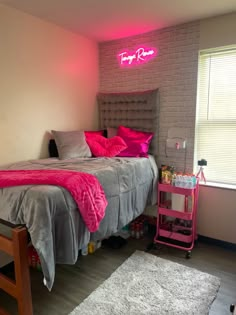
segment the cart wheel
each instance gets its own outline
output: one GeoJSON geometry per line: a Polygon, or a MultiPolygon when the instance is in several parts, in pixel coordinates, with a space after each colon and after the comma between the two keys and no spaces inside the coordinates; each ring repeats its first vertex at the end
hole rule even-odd
{"type": "Polygon", "coordinates": [[[191,257],[191,251],[187,251],[186,254],[185,258],[188,259],[192,258],[191,257]]]}
{"type": "Polygon", "coordinates": [[[230,307],[230,312],[233,313],[235,309],[235,305],[232,304],[230,307]]]}

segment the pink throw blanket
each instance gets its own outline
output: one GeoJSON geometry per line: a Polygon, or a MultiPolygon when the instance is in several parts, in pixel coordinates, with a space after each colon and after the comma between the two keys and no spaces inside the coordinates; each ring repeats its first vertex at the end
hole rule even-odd
{"type": "Polygon", "coordinates": [[[89,231],[94,232],[98,229],[100,221],[103,219],[106,207],[108,203],[105,196],[103,189],[98,180],[94,175],[80,172],[63,170],[4,170],[0,172],[0,188],[4,188],[13,186],[30,185],[52,185],[61,186],[67,189],[71,194],[77,204],[82,217],[89,231]]]}

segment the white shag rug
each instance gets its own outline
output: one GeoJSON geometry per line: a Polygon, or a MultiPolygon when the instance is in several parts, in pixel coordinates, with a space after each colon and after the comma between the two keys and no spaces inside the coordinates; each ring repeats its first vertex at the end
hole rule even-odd
{"type": "Polygon", "coordinates": [[[217,294],[220,284],[220,279],[211,275],[186,266],[169,261],[141,251],[136,251],[102,284],[93,292],[77,307],[69,315],[165,315],[204,315],[209,313],[209,309],[217,294]]]}

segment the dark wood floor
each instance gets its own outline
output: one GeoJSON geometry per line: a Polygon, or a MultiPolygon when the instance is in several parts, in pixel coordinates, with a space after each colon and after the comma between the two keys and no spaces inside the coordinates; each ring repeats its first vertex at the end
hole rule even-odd
{"type": "MultiPolygon", "coordinates": [[[[32,270],[31,275],[34,315],[67,315],[96,288],[121,264],[137,249],[141,250],[145,250],[149,240],[131,240],[124,247],[118,250],[103,248],[97,250],[94,254],[87,256],[82,256],[74,266],[57,266],[56,271],[56,279],[52,292],[48,292],[42,283],[42,273],[32,270]]],[[[200,270],[217,276],[221,278],[221,286],[216,299],[211,308],[210,315],[229,315],[229,305],[236,302],[236,252],[217,247],[212,246],[202,243],[198,243],[192,253],[192,258],[186,261],[184,252],[171,248],[164,247],[159,250],[151,250],[150,253],[200,270]]],[[[4,306],[13,315],[17,314],[15,300],[0,291],[0,305],[4,306]]]]}

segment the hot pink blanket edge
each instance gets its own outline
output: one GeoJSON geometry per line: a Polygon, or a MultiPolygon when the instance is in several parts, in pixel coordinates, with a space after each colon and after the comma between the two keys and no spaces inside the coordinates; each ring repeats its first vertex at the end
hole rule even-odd
{"type": "Polygon", "coordinates": [[[34,185],[54,185],[63,187],[69,191],[74,199],[77,205],[81,215],[89,231],[94,232],[98,229],[99,225],[105,214],[105,210],[108,203],[103,189],[97,178],[93,175],[81,172],[62,170],[2,170],[0,173],[0,188],[13,187],[11,186],[34,185]]]}

